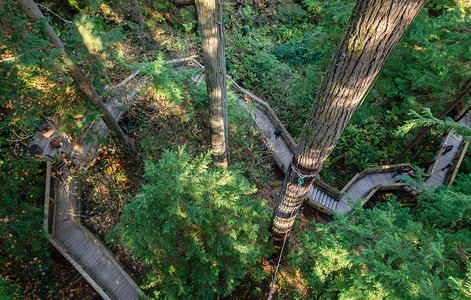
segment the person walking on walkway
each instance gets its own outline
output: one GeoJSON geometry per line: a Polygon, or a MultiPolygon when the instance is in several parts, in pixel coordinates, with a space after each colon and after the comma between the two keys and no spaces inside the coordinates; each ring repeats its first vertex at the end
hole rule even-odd
{"type": "Polygon", "coordinates": [[[395,178],[394,177],[404,173],[406,173],[410,171],[410,169],[405,167],[400,167],[393,175],[391,178],[395,178]]]}
{"type": "Polygon", "coordinates": [[[442,155],[443,156],[447,153],[451,151],[453,149],[453,145],[450,145],[446,146],[446,147],[443,152],[442,155]]]}
{"type": "Polygon", "coordinates": [[[394,182],[397,183],[407,183],[407,182],[409,178],[409,176],[405,174],[402,174],[398,180],[394,182]]]}
{"type": "Polygon", "coordinates": [[[440,169],[443,171],[453,166],[453,163],[451,163],[447,164],[444,168],[440,169]]]}
{"type": "Polygon", "coordinates": [[[279,138],[281,135],[281,129],[276,129],[274,135],[275,135],[275,139],[279,139],[279,138]]]}

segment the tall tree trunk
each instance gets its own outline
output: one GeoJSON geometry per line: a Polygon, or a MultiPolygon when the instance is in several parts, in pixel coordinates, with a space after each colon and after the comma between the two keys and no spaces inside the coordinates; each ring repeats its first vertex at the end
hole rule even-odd
{"type": "Polygon", "coordinates": [[[99,109],[103,111],[102,119],[111,132],[113,132],[121,143],[127,146],[130,145],[129,140],[120,127],[117,122],[103,103],[102,99],[84,75],[77,64],[74,63],[65,51],[65,48],[62,42],[47,21],[43,20],[44,16],[36,4],[33,0],[18,0],[23,10],[32,22],[41,22],[43,25],[43,29],[53,46],[65,52],[62,59],[67,67],[71,76],[84,94],[88,101],[94,105],[99,109]]]}
{"type": "Polygon", "coordinates": [[[220,0],[196,0],[196,6],[202,39],[203,57],[203,62],[205,69],[207,90],[210,114],[211,145],[213,152],[213,161],[216,166],[227,167],[229,163],[228,121],[227,96],[226,70],[224,44],[224,23],[222,17],[222,10],[220,0]]]}
{"type": "Polygon", "coordinates": [[[317,175],[326,159],[334,149],[342,133],[359,104],[373,82],[383,64],[419,10],[424,0],[358,0],[334,55],[319,91],[316,97],[309,117],[305,125],[276,204],[270,228],[276,240],[281,240],[292,227],[297,211],[306,197],[308,191],[312,184],[314,177],[308,177],[299,183],[300,175],[317,175]]]}
{"type": "Polygon", "coordinates": [[[136,33],[140,43],[142,52],[147,53],[155,48],[157,44],[150,29],[146,26],[144,17],[138,0],[129,0],[129,10],[130,15],[135,22],[139,24],[139,28],[136,33]]]}
{"type": "MultiPolygon", "coordinates": [[[[468,80],[454,101],[448,104],[440,113],[437,117],[438,119],[442,119],[455,107],[471,92],[471,80],[468,80]]],[[[420,139],[432,129],[436,126],[432,125],[425,128],[418,134],[416,136],[395,158],[391,162],[392,164],[397,163],[420,139]]]]}
{"type": "Polygon", "coordinates": [[[138,0],[132,0],[128,2],[131,7],[131,13],[133,17],[137,22],[141,28],[142,31],[145,27],[145,22],[141,9],[139,5],[138,0]]]}

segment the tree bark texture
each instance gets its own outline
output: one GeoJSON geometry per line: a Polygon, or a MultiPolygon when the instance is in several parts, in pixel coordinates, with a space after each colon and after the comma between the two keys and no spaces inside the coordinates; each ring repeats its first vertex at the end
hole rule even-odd
{"type": "Polygon", "coordinates": [[[23,10],[32,22],[42,22],[44,33],[46,34],[53,46],[63,51],[64,53],[62,60],[66,65],[71,76],[85,96],[87,100],[99,109],[103,111],[103,113],[101,117],[110,131],[114,133],[120,142],[129,147],[129,140],[120,127],[118,123],[111,114],[104,104],[101,98],[82,72],[77,64],[75,64],[67,54],[64,46],[62,42],[48,22],[43,21],[44,16],[36,4],[33,0],[18,0],[23,10]]]}
{"type": "Polygon", "coordinates": [[[287,231],[291,229],[297,212],[307,195],[309,189],[313,182],[312,178],[306,178],[299,189],[298,182],[299,176],[293,170],[293,166],[305,175],[315,175],[319,173],[325,160],[333,150],[356,109],[367,92],[385,61],[423,4],[424,0],[358,0],[354,8],[342,37],[336,49],[319,91],[314,101],[310,115],[305,125],[276,204],[270,228],[276,240],[282,239],[287,231]],[[290,213],[294,209],[295,213],[290,218],[290,213]]]}
{"type": "Polygon", "coordinates": [[[138,0],[132,0],[128,2],[131,7],[131,13],[133,17],[139,25],[142,31],[145,27],[145,20],[142,14],[142,12],[138,2],[138,0]]]}
{"type": "Polygon", "coordinates": [[[229,163],[228,119],[226,69],[224,43],[224,23],[222,19],[222,8],[219,0],[196,0],[196,6],[202,39],[203,57],[203,62],[205,69],[210,118],[211,144],[213,152],[213,161],[216,166],[227,167],[229,163]]]}

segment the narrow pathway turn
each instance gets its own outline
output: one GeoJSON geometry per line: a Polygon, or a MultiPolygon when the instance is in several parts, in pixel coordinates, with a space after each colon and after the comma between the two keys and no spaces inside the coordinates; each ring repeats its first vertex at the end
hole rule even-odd
{"type": "MultiPolygon", "coordinates": [[[[47,214],[45,222],[49,240],[58,250],[92,286],[103,299],[116,299],[127,300],[138,299],[140,295],[144,295],[139,287],[101,241],[79,222],[78,217],[80,215],[78,199],[80,192],[80,185],[77,177],[64,167],[61,171],[67,174],[53,181],[52,192],[53,203],[51,204],[47,201],[45,211],[52,211],[52,218],[47,214]]],[[[86,167],[95,161],[101,146],[101,141],[107,138],[109,130],[101,119],[91,126],[89,130],[94,132],[95,138],[88,142],[86,136],[72,148],[70,137],[65,135],[61,136],[64,145],[57,149],[49,147],[51,139],[57,135],[47,137],[38,132],[32,142],[43,148],[42,159],[49,161],[54,160],[54,157],[62,157],[61,151],[76,164],[75,169],[86,167]]],[[[119,120],[124,113],[123,106],[132,102],[137,90],[145,84],[147,78],[143,77],[126,94],[123,102],[116,99],[111,99],[105,104],[115,118],[119,120]]]]}
{"type": "MultiPolygon", "coordinates": [[[[354,177],[340,193],[336,196],[326,188],[320,188],[314,184],[308,193],[308,204],[331,214],[335,211],[346,214],[352,210],[349,203],[365,198],[373,191],[380,190],[394,190],[407,188],[407,183],[400,183],[397,177],[393,176],[395,172],[400,166],[410,164],[399,164],[379,167],[368,169],[354,177]]],[[[294,143],[291,137],[273,111],[269,104],[238,85],[231,77],[226,76],[231,83],[232,90],[242,95],[236,99],[244,108],[248,110],[258,129],[262,134],[278,165],[286,173],[294,153],[294,143]],[[282,129],[282,135],[277,139],[274,134],[276,129],[282,129]]],[[[454,161],[463,142],[463,138],[451,132],[445,139],[448,145],[453,145],[453,150],[442,156],[442,148],[437,151],[435,162],[428,170],[428,176],[424,186],[438,186],[445,183],[448,173],[452,168],[443,169],[454,161]]],[[[458,123],[471,127],[471,111],[458,123]]],[[[205,68],[192,57],[177,61],[190,61],[198,68],[205,68]]],[[[203,76],[199,75],[192,79],[199,84],[203,80],[203,76]]]]}

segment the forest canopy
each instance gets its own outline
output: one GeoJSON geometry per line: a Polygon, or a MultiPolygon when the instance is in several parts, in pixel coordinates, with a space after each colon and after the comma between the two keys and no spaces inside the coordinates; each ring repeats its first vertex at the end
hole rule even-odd
{"type": "MultiPolygon", "coordinates": [[[[190,78],[199,78],[202,72],[179,65],[166,65],[164,61],[192,56],[201,62],[202,42],[194,1],[134,0],[36,1],[45,19],[33,23],[15,0],[0,1],[0,283],[0,299],[50,298],[52,294],[67,294],[71,298],[93,297],[93,289],[79,280],[73,267],[59,261],[43,230],[45,163],[27,151],[32,139],[42,124],[51,123],[59,134],[67,134],[75,141],[97,142],[97,135],[89,130],[105,113],[88,101],[63,57],[67,55],[103,102],[124,101],[133,87],[112,88],[139,69],[135,78],[147,78],[147,83],[135,90],[134,103],[123,106],[124,116],[119,124],[131,147],[122,146],[115,133],[98,141],[104,145],[95,164],[77,172],[84,190],[79,196],[82,210],[77,219],[109,246],[147,292],[157,298],[198,297],[202,298],[231,297],[260,299],[266,297],[274,269],[273,250],[268,232],[269,212],[283,182],[282,173],[248,113],[238,106],[238,96],[228,90],[231,167],[223,170],[212,167],[206,83],[196,84],[190,78]],[[44,31],[46,21],[64,45],[64,52],[53,46],[44,31]]],[[[318,211],[298,217],[288,255],[282,262],[276,298],[351,298],[466,299],[471,297],[470,227],[471,161],[468,149],[452,187],[423,188],[420,177],[412,177],[423,193],[415,198],[387,195],[385,201],[372,209],[354,207],[353,214],[328,216],[318,211]]],[[[470,108],[471,44],[471,3],[463,0],[429,0],[425,4],[400,40],[323,166],[320,177],[335,190],[340,190],[354,175],[370,167],[389,164],[424,127],[435,125],[398,162],[411,164],[418,169],[427,167],[441,145],[444,131],[453,130],[469,139],[469,129],[455,123],[470,108]],[[456,102],[442,117],[445,108],[456,102]]],[[[357,1],[351,0],[314,1],[310,0],[222,0],[222,8],[227,74],[238,84],[266,101],[297,143],[330,61],[357,1]]]]}

